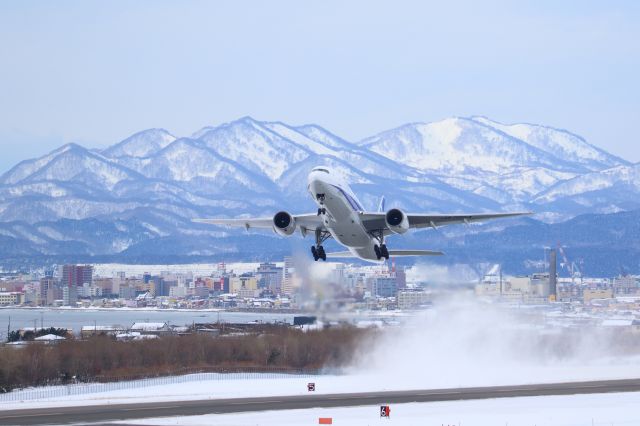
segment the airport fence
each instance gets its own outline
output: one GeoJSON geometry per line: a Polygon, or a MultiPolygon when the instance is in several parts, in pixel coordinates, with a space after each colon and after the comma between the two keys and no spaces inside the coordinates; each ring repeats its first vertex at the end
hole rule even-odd
{"type": "Polygon", "coordinates": [[[154,377],[133,380],[129,380],[125,377],[113,378],[104,378],[103,382],[91,382],[39,387],[15,390],[5,393],[0,393],[0,402],[21,401],[58,398],[67,396],[136,389],[155,386],[205,381],[216,381],[264,379],[309,378],[328,373],[321,370],[284,370],[280,369],[274,370],[259,370],[255,369],[231,370],[225,369],[218,372],[200,372],[181,375],[154,377]]]}

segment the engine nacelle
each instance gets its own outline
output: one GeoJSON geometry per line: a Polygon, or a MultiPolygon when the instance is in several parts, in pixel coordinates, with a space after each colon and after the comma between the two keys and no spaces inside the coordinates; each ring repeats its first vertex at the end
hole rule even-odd
{"type": "Polygon", "coordinates": [[[390,231],[397,234],[403,234],[409,230],[409,222],[406,214],[399,209],[389,209],[385,215],[385,222],[390,231]]]}
{"type": "Polygon", "coordinates": [[[273,220],[273,228],[276,233],[282,236],[289,236],[293,234],[296,228],[295,219],[292,215],[285,211],[280,211],[274,215],[273,220]]]}

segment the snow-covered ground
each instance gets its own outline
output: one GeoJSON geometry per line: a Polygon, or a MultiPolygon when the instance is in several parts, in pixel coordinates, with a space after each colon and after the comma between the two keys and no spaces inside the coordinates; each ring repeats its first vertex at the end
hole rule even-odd
{"type": "Polygon", "coordinates": [[[276,378],[269,376],[251,379],[207,380],[139,387],[103,392],[72,395],[36,400],[0,401],[0,410],[90,405],[119,404],[212,399],[302,395],[307,394],[307,382],[316,382],[316,394],[350,393],[363,392],[484,386],[519,384],[548,383],[570,381],[640,378],[640,370],[629,370],[629,365],[608,365],[604,363],[599,365],[575,367],[560,366],[556,368],[534,368],[522,372],[510,371],[485,370],[485,374],[447,380],[446,376],[433,375],[430,379],[418,373],[414,376],[388,377],[375,373],[355,373],[347,375],[328,375],[312,377],[276,378]]]}
{"type": "MultiPolygon", "coordinates": [[[[456,300],[407,319],[402,326],[381,331],[374,339],[362,342],[344,375],[324,375],[311,379],[317,383],[317,393],[334,393],[447,388],[640,378],[640,353],[630,341],[622,345],[615,330],[583,328],[563,329],[548,324],[543,317],[462,300],[456,300]]],[[[213,398],[276,396],[305,394],[308,378],[276,378],[266,375],[248,379],[191,380],[187,382],[141,387],[134,384],[121,390],[65,396],[43,400],[0,402],[0,410],[19,408],[189,400],[213,398]]]]}
{"type": "Polygon", "coordinates": [[[197,425],[256,426],[317,425],[319,417],[332,417],[334,425],[385,425],[408,426],[422,425],[481,426],[592,426],[616,426],[640,424],[640,393],[614,393],[607,394],[531,397],[523,397],[503,399],[400,404],[390,405],[391,415],[389,419],[380,419],[378,406],[369,406],[342,408],[316,408],[312,409],[228,414],[214,414],[197,416],[156,418],[126,421],[126,424],[153,425],[197,425]]]}
{"type": "Polygon", "coordinates": [[[191,381],[180,383],[170,383],[156,386],[136,387],[134,383],[131,388],[102,392],[71,395],[35,400],[13,401],[0,401],[0,411],[10,409],[56,407],[84,405],[118,404],[171,401],[213,399],[268,396],[295,395],[303,394],[307,392],[306,386],[309,381],[318,382],[319,388],[316,393],[343,392],[349,392],[353,387],[350,380],[345,377],[335,376],[323,376],[322,381],[315,378],[296,377],[292,378],[275,378],[271,375],[265,375],[264,378],[246,379],[223,379],[191,381]],[[319,385],[326,380],[327,386],[319,385]]]}

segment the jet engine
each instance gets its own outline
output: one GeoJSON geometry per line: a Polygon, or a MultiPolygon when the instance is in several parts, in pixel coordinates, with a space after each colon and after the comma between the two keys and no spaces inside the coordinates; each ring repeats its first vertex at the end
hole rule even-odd
{"type": "Polygon", "coordinates": [[[292,215],[285,211],[280,211],[274,215],[273,220],[273,228],[276,233],[282,236],[289,236],[293,234],[296,228],[295,219],[292,215]]]}
{"type": "Polygon", "coordinates": [[[403,234],[409,230],[409,222],[406,214],[399,209],[394,208],[387,211],[385,215],[385,222],[390,231],[397,234],[403,234]]]}

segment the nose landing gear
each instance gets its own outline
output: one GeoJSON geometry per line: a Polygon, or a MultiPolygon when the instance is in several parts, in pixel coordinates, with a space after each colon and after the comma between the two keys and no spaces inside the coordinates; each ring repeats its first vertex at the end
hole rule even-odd
{"type": "Polygon", "coordinates": [[[320,205],[322,207],[318,208],[318,212],[317,215],[319,216],[323,214],[326,214],[326,208],[324,207],[325,195],[324,193],[317,193],[316,195],[316,199],[320,205]]]}

